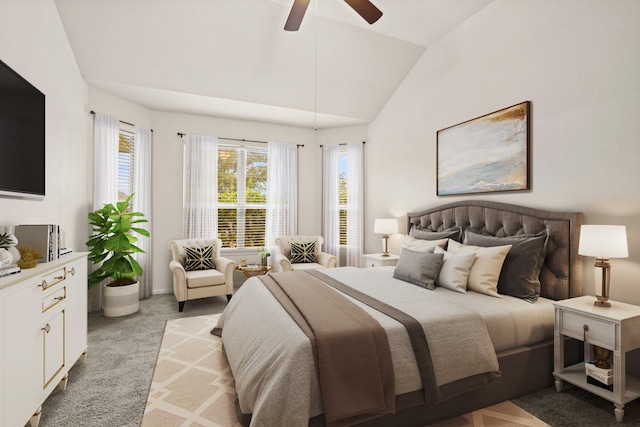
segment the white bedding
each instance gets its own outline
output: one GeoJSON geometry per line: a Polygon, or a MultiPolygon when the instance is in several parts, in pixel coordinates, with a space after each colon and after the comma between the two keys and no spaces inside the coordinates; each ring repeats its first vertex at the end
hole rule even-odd
{"type": "MultiPolygon", "coordinates": [[[[434,292],[445,295],[454,302],[474,310],[478,312],[485,322],[495,349],[498,352],[540,342],[553,337],[554,325],[554,311],[552,300],[540,297],[536,303],[530,303],[518,298],[503,295],[499,298],[487,296],[470,290],[466,294],[455,292],[438,286],[434,291],[424,291],[434,292]]],[[[377,269],[376,274],[392,279],[394,267],[382,267],[377,269]]],[[[339,280],[346,272],[339,270],[323,270],[324,273],[339,280]]],[[[415,286],[397,280],[395,286],[415,286]]]]}
{"type": "MultiPolygon", "coordinates": [[[[266,421],[282,411],[275,406],[282,404],[293,410],[285,415],[288,425],[305,425],[307,419],[322,412],[318,391],[317,377],[309,374],[315,370],[309,363],[310,346],[307,339],[284,310],[276,314],[264,308],[278,302],[256,277],[246,282],[234,297],[221,317],[218,326],[223,328],[222,337],[235,380],[242,412],[254,414],[255,425],[271,425],[266,421]],[[269,379],[259,383],[245,373],[255,371],[257,363],[269,366],[269,379]],[[259,347],[255,337],[250,334],[251,330],[260,330],[260,337],[269,341],[269,348],[259,347]],[[285,365],[280,363],[283,358],[293,359],[305,354],[300,360],[308,360],[285,365]],[[295,394],[284,397],[291,388],[306,391],[305,396],[295,394]],[[282,395],[286,402],[273,401],[273,395],[282,395]]],[[[417,318],[422,310],[439,310],[433,301],[434,293],[460,305],[461,310],[474,309],[485,321],[490,338],[497,352],[527,344],[539,342],[553,335],[553,305],[543,298],[534,304],[510,297],[497,298],[472,292],[462,294],[441,288],[431,291],[393,278],[393,266],[372,269],[339,268],[322,270],[325,274],[384,301],[417,318]]],[[[393,327],[396,321],[357,301],[347,297],[377,319],[386,330],[390,327],[398,332],[389,336],[396,381],[396,395],[420,389],[422,385],[415,361],[409,352],[398,349],[411,347],[403,327],[393,327]]],[[[456,379],[456,367],[445,366],[436,377],[438,384],[445,384],[456,379]]],[[[455,343],[448,346],[430,348],[434,361],[447,359],[455,343]]],[[[452,330],[460,327],[454,315],[442,313],[452,330]]],[[[476,363],[472,357],[463,364],[476,363]]],[[[468,325],[473,331],[476,325],[468,325]]]]}

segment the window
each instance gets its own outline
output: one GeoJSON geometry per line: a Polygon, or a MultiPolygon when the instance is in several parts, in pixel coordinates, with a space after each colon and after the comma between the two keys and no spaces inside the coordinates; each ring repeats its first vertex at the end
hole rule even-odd
{"type": "Polygon", "coordinates": [[[121,129],[119,135],[118,164],[118,201],[124,201],[133,191],[133,183],[135,155],[135,134],[131,132],[121,129]]]}
{"type": "Polygon", "coordinates": [[[339,202],[339,237],[340,245],[343,246],[347,244],[347,169],[347,157],[346,148],[340,146],[340,151],[338,157],[338,168],[339,176],[338,180],[339,202]]]}
{"type": "Polygon", "coordinates": [[[232,248],[242,248],[265,246],[266,195],[267,185],[267,168],[268,150],[265,148],[219,145],[218,152],[218,193],[217,220],[218,236],[223,242],[223,247],[232,248]]]}

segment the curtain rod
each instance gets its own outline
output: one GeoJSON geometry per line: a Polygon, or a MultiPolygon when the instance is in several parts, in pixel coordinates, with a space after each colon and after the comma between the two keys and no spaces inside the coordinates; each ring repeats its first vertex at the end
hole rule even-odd
{"type": "MultiPolygon", "coordinates": [[[[123,123],[132,126],[136,126],[132,123],[121,120],[118,121],[121,123],[123,123]]],[[[91,115],[95,115],[96,113],[95,111],[91,110],[90,113],[91,115]]],[[[153,129],[150,129],[151,132],[153,132],[153,129]]]]}
{"type": "MultiPolygon", "coordinates": [[[[241,138],[243,139],[236,138],[220,137],[216,137],[219,139],[235,141],[244,142],[264,143],[268,143],[268,141],[255,140],[247,139],[241,138]]],[[[183,137],[188,134],[180,132],[179,132],[176,134],[181,137],[183,137]]],[[[304,145],[302,144],[296,144],[297,147],[304,147],[304,145]]]]}
{"type": "MultiPolygon", "coordinates": [[[[336,145],[344,146],[342,145],[346,145],[349,143],[340,143],[336,145]]],[[[362,141],[362,144],[366,144],[366,141],[362,141]]],[[[321,148],[324,146],[322,144],[318,146],[321,148]]]]}

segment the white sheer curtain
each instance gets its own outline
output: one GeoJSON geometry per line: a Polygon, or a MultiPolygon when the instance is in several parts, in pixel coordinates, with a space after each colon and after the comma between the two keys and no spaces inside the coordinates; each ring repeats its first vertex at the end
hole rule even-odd
{"type": "Polygon", "coordinates": [[[296,145],[284,143],[268,142],[267,194],[267,201],[265,245],[273,255],[276,250],[275,239],[280,236],[293,235],[297,234],[297,178],[298,174],[297,149],[296,145]]]}
{"type": "Polygon", "coordinates": [[[323,223],[324,251],[336,256],[338,267],[340,264],[340,238],[339,197],[339,145],[324,145],[323,147],[323,223]]]}
{"type": "Polygon", "coordinates": [[[94,191],[93,203],[94,210],[102,208],[106,203],[116,203],[118,199],[118,158],[119,136],[119,120],[96,112],[94,116],[94,191]]]}
{"type": "MultiPolygon", "coordinates": [[[[138,227],[143,228],[151,233],[152,225],[152,178],[151,174],[152,166],[152,130],[139,126],[135,126],[135,145],[133,187],[133,191],[135,195],[132,201],[132,209],[137,212],[142,212],[145,216],[148,222],[137,224],[138,227]]],[[[143,269],[144,274],[138,278],[140,286],[140,298],[149,298],[152,294],[153,287],[152,274],[152,243],[153,235],[149,238],[143,236],[138,239],[137,246],[146,252],[136,254],[136,259],[143,269]]]]}
{"type": "Polygon", "coordinates": [[[218,142],[217,137],[209,136],[186,135],[184,160],[183,238],[217,238],[217,214],[216,210],[218,193],[217,182],[217,160],[218,142]]]}
{"type": "MultiPolygon", "coordinates": [[[[94,114],[94,162],[93,175],[94,183],[93,206],[94,210],[102,208],[106,203],[116,203],[118,200],[118,158],[119,136],[119,120],[115,118],[98,113],[94,114]]],[[[102,293],[101,286],[97,286],[89,292],[89,302],[90,310],[97,311],[102,309],[102,293]]],[[[88,233],[92,234],[91,229],[88,233]]]]}
{"type": "Polygon", "coordinates": [[[346,264],[349,266],[362,267],[363,232],[363,224],[364,220],[363,213],[364,176],[363,143],[359,142],[347,143],[347,173],[346,177],[347,185],[347,233],[346,264]]]}

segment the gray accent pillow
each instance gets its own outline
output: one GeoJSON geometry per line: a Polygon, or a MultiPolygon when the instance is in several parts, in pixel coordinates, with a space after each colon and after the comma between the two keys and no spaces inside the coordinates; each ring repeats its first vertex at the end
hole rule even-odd
{"type": "Polygon", "coordinates": [[[455,240],[462,243],[462,228],[458,227],[453,227],[449,229],[439,232],[435,232],[420,228],[412,227],[409,235],[416,239],[427,240],[438,240],[448,238],[455,240]]]}
{"type": "Polygon", "coordinates": [[[502,237],[489,236],[477,234],[470,230],[465,230],[465,244],[487,247],[492,246],[513,245],[508,253],[503,264],[498,283],[498,293],[523,299],[532,303],[536,301],[540,295],[541,287],[539,276],[544,261],[548,236],[545,231],[536,235],[529,235],[502,237]]]}
{"type": "Polygon", "coordinates": [[[437,254],[413,251],[404,247],[401,250],[397,265],[394,271],[393,277],[431,290],[435,289],[435,281],[443,264],[444,254],[437,254]]]}

